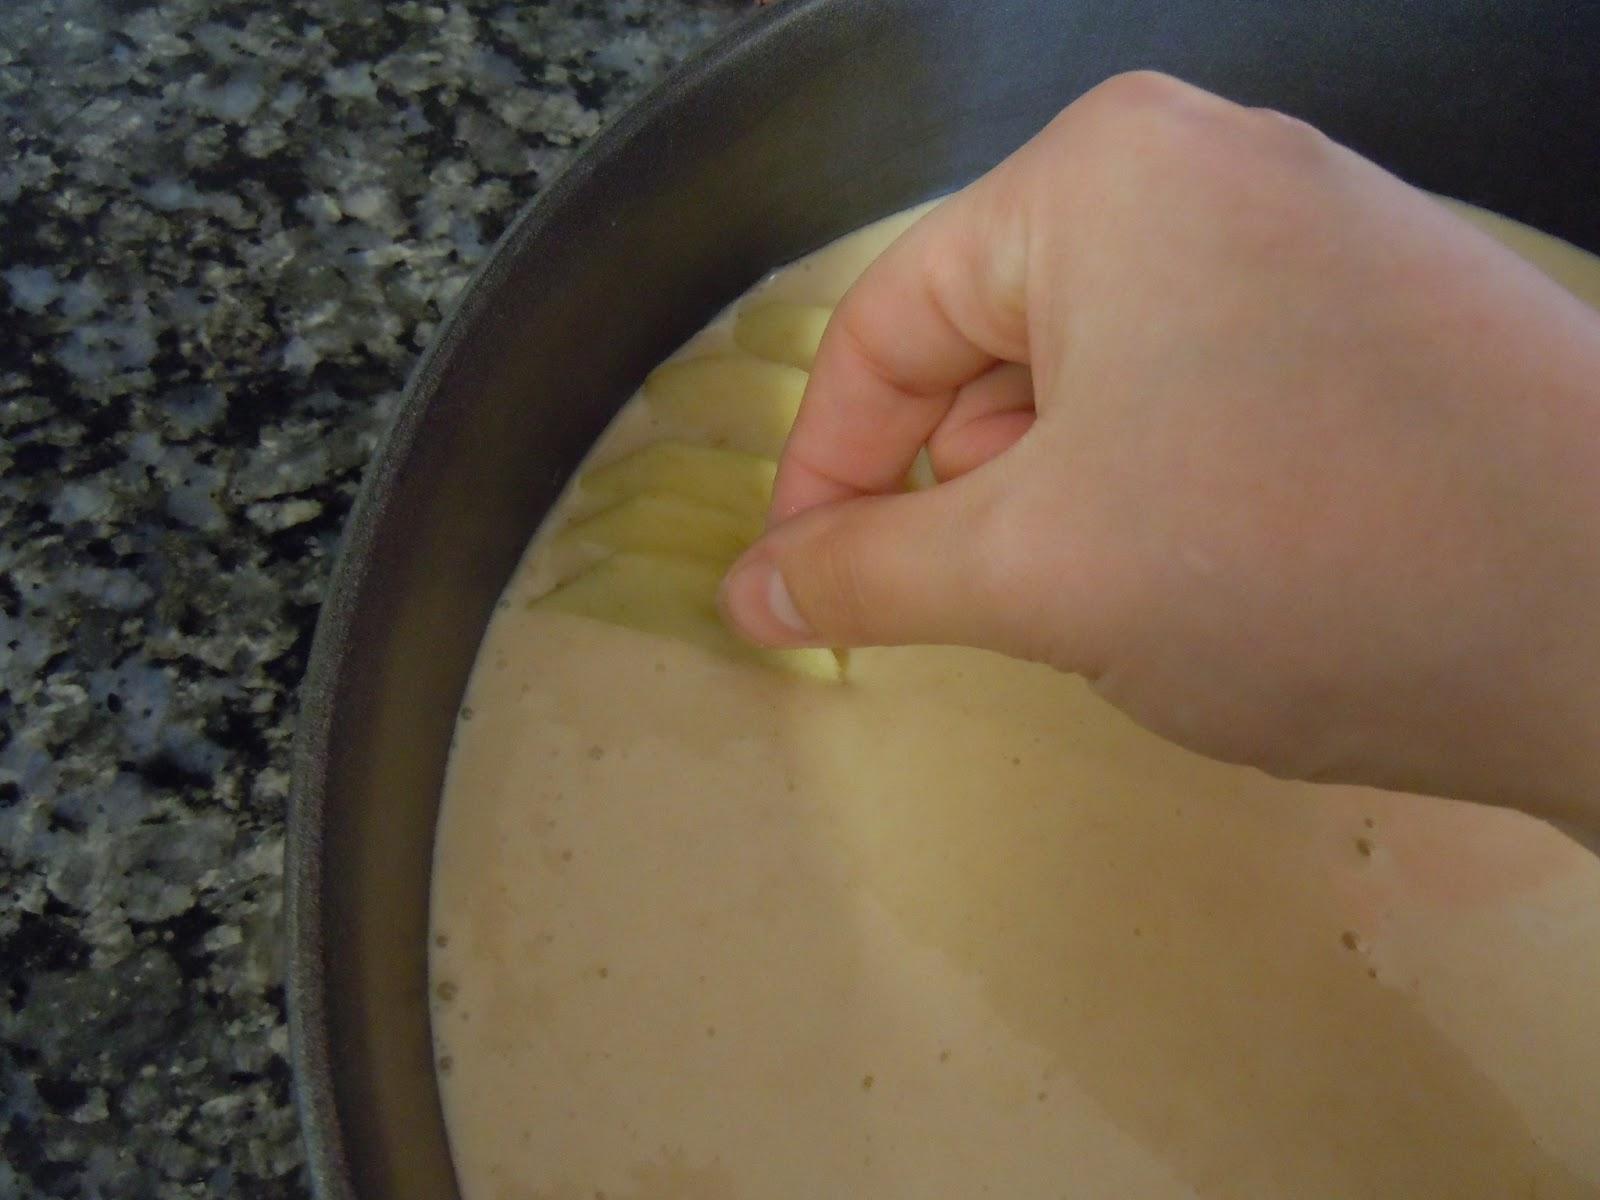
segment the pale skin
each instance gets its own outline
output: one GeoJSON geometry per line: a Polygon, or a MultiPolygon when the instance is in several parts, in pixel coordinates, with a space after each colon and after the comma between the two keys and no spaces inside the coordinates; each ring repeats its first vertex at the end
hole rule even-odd
{"type": "Polygon", "coordinates": [[[722,594],[733,627],[766,646],[966,643],[1084,674],[1105,697],[1151,729],[1202,752],[1295,778],[1357,782],[1511,805],[1589,831],[1600,830],[1600,321],[1591,310],[1427,196],[1291,118],[1233,104],[1158,74],[1117,76],[1079,99],[1022,149],[911,228],[859,279],[831,320],[780,467],[767,534],[732,567],[722,594]],[[901,481],[925,445],[940,483],[906,494],[901,481]]]}

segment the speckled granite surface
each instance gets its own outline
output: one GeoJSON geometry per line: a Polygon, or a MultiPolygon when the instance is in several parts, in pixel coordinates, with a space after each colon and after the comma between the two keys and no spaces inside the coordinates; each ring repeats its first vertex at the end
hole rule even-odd
{"type": "Polygon", "coordinates": [[[745,7],[739,0],[520,0],[371,4],[353,0],[46,0],[0,5],[0,574],[0,1197],[295,1196],[305,1192],[290,1093],[280,961],[280,865],[295,692],[342,521],[409,367],[448,303],[510,217],[594,130],[645,83],[745,7]]]}

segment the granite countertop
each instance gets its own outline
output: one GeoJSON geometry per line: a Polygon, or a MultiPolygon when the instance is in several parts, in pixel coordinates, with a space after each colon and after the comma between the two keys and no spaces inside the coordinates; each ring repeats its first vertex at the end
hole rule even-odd
{"type": "Polygon", "coordinates": [[[286,1054],[280,888],[289,746],[311,631],[350,501],[411,365],[454,295],[513,214],[623,102],[744,7],[742,0],[447,0],[366,5],[325,0],[44,0],[0,9],[0,645],[0,1197],[293,1196],[305,1194],[286,1054]]]}

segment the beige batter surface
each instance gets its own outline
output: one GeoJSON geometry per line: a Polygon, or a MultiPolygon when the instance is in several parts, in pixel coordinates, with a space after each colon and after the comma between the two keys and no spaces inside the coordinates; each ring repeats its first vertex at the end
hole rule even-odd
{"type": "MultiPolygon", "coordinates": [[[[459,723],[440,820],[433,886],[432,984],[438,1064],[454,1160],[465,1200],[813,1200],[836,1198],[1600,1197],[1600,861],[1543,824],[1507,812],[1359,789],[1291,785],[1191,756],[1134,727],[1075,679],[975,651],[924,648],[857,652],[845,687],[798,679],[673,641],[525,606],[561,570],[536,538],[485,638],[459,723]]],[[[844,240],[765,285],[765,296],[831,304],[905,217],[844,240]]],[[[1572,287],[1600,300],[1600,263],[1539,235],[1484,217],[1572,287]]],[[[596,461],[663,432],[634,405],[596,450],[596,461]]],[[[688,349],[724,346],[725,322],[688,349]]]]}

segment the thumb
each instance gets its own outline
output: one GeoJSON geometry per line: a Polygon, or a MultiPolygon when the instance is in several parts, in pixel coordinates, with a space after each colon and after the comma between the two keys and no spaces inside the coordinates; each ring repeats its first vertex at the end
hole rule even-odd
{"type": "Polygon", "coordinates": [[[813,508],[774,528],[734,563],[723,583],[720,600],[726,621],[745,638],[766,647],[887,645],[928,643],[965,644],[1025,654],[1029,647],[1017,645],[1014,631],[1027,623],[1011,619],[1017,602],[1006,585],[997,550],[1002,497],[995,471],[983,469],[924,491],[846,500],[813,508]]]}

